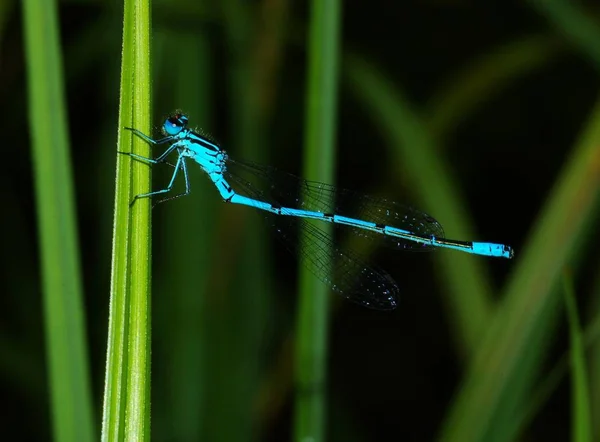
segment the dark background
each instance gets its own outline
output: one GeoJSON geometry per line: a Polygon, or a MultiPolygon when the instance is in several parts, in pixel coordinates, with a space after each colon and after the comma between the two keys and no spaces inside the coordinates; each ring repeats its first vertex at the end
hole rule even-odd
{"type": "MultiPolygon", "coordinates": [[[[457,239],[501,242],[515,247],[517,255],[514,261],[485,260],[497,299],[519,257],[519,253],[598,97],[598,64],[531,3],[448,1],[408,2],[373,0],[343,2],[342,49],[364,58],[401,91],[413,110],[428,120],[441,90],[501,47],[539,37],[545,60],[494,83],[473,112],[458,117],[439,141],[440,155],[461,195],[478,237],[457,239]]],[[[235,253],[239,240],[223,241],[223,220],[254,215],[222,206],[198,170],[192,173],[193,196],[154,209],[153,362],[153,440],[290,440],[293,406],[288,340],[296,317],[296,261],[265,236],[270,293],[254,293],[228,272],[245,264],[235,253]],[[199,335],[179,334],[172,296],[183,286],[189,309],[198,308],[199,335]],[[174,280],[173,267],[196,259],[214,279],[197,291],[194,280],[174,280]],[[181,347],[187,356],[200,346],[206,371],[182,381],[184,358],[173,356],[181,347]],[[193,238],[201,230],[217,231],[211,244],[196,255],[193,238]],[[192,398],[188,405],[177,398],[176,382],[182,382],[192,398]],[[191,242],[173,257],[172,242],[188,236],[191,242]],[[228,439],[224,426],[252,428],[228,439]],[[198,430],[182,431],[184,420],[200,422],[198,430]],[[211,218],[199,226],[191,213],[211,218]],[[260,298],[260,308],[246,308],[246,303],[260,298]]],[[[329,356],[329,440],[436,440],[467,363],[457,343],[444,294],[445,286],[431,255],[378,250],[372,258],[398,281],[402,291],[400,309],[390,314],[370,311],[343,301],[333,310],[329,356]]],[[[229,80],[236,67],[236,44],[217,1],[196,6],[196,2],[157,2],[154,7],[154,109],[157,128],[164,115],[180,105],[190,112],[190,123],[207,129],[232,156],[264,162],[300,175],[305,117],[307,4],[290,1],[280,38],[284,39],[259,129],[261,146],[253,152],[240,152],[236,142],[240,135],[234,110],[237,92],[229,80]],[[198,57],[207,74],[204,78],[172,76],[198,57]],[[201,103],[195,117],[192,91],[186,105],[174,101],[175,92],[201,87],[201,103]]],[[[50,434],[35,204],[28,131],[26,77],[20,3],[8,1],[0,26],[0,125],[4,166],[0,178],[3,196],[0,317],[0,393],[4,407],[0,422],[9,440],[49,440],[50,434]]],[[[100,422],[107,330],[121,41],[121,7],[118,2],[62,1],[59,6],[70,133],[94,396],[100,422]]],[[[377,117],[357,99],[342,70],[339,104],[337,179],[339,186],[379,193],[420,207],[410,180],[388,180],[394,166],[377,117]]],[[[527,440],[568,440],[570,432],[569,381],[566,377],[523,432],[527,440]]],[[[584,324],[590,321],[599,255],[593,250],[578,268],[576,286],[584,324]]],[[[548,372],[568,347],[566,323],[562,318],[545,338],[550,346],[538,378],[548,372]]],[[[241,2],[250,13],[248,36],[260,35],[268,2],[241,2]]],[[[580,10],[599,25],[597,4],[578,1],[580,10]]],[[[167,179],[167,170],[154,174],[157,188],[167,179]]],[[[523,64],[539,55],[534,49],[523,56],[523,64]]],[[[598,243],[593,228],[587,240],[598,243]]]]}

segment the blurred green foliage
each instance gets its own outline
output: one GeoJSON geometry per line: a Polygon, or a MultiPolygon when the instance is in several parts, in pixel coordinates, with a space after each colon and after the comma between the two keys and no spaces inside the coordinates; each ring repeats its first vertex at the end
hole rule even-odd
{"type": "MultiPolygon", "coordinates": [[[[598,334],[600,285],[597,222],[600,169],[600,124],[598,44],[600,12],[594,2],[547,1],[515,5],[454,2],[342,2],[341,45],[335,141],[338,147],[335,176],[338,185],[385,196],[422,208],[442,222],[449,238],[503,242],[516,248],[516,258],[509,262],[453,253],[413,254],[360,248],[397,280],[403,290],[399,309],[391,314],[370,311],[336,299],[325,334],[327,382],[312,391],[294,383],[298,278],[295,260],[274,243],[253,211],[223,204],[200,170],[191,170],[192,195],[152,210],[152,396],[139,399],[150,412],[152,441],[293,440],[292,404],[322,387],[328,398],[324,416],[326,440],[411,440],[486,441],[599,439],[600,383],[598,334]],[[564,268],[571,268],[566,321],[561,294],[564,268]],[[566,377],[575,366],[573,383],[566,377]]],[[[61,57],[43,49],[53,40],[27,41],[27,28],[48,32],[15,1],[0,3],[1,96],[5,170],[0,176],[4,196],[0,368],[5,401],[11,405],[2,418],[7,439],[49,440],[50,436],[67,441],[59,426],[99,431],[107,364],[106,349],[115,343],[108,329],[111,259],[115,192],[116,164],[125,93],[136,111],[153,105],[147,118],[155,135],[164,115],[180,107],[232,155],[302,174],[307,125],[315,110],[308,106],[308,62],[318,44],[310,45],[311,4],[284,0],[156,1],[152,3],[152,99],[140,100],[136,85],[120,92],[124,47],[123,6],[120,2],[62,1],[57,4],[61,57]],[[82,413],[95,413],[95,423],[84,421],[50,394],[76,378],[56,370],[51,363],[65,345],[77,355],[66,363],[90,369],[92,400],[84,383],[71,382],[82,413]],[[59,289],[42,282],[51,264],[67,275],[66,285],[59,289]],[[43,90],[64,83],[66,97],[43,104],[43,90]],[[46,166],[69,150],[71,161],[52,168],[40,183],[40,160],[46,166]],[[43,229],[72,214],[76,206],[77,228],[65,221],[47,233],[55,242],[46,242],[43,229]],[[64,204],[48,193],[54,185],[76,190],[64,204]],[[69,327],[69,318],[85,315],[87,326],[69,327]],[[34,62],[48,56],[58,75],[34,62]],[[87,343],[87,350],[69,346],[68,338],[87,343]],[[55,212],[50,221],[39,200],[55,212]],[[69,267],[52,257],[69,256],[69,267]],[[44,298],[57,309],[42,309],[44,298]],[[59,117],[66,108],[69,127],[59,117]],[[77,289],[81,267],[84,290],[77,289]]],[[[157,167],[152,170],[154,187],[163,185],[171,170],[157,167]]],[[[129,328],[131,311],[123,310],[120,324],[129,328]]],[[[351,238],[341,237],[342,244],[363,248],[351,238]]],[[[122,367],[131,376],[136,357],[122,367]]],[[[145,259],[127,249],[127,260],[145,259]]]]}
{"type": "Polygon", "coordinates": [[[24,1],[23,6],[24,35],[26,54],[29,121],[31,144],[31,154],[35,187],[41,274],[40,279],[43,295],[46,353],[49,383],[50,411],[53,421],[54,440],[69,441],[92,441],[94,431],[89,366],[82,296],[80,255],[75,216],[75,203],[67,124],[62,59],[59,41],[57,9],[54,2],[24,1]]]}

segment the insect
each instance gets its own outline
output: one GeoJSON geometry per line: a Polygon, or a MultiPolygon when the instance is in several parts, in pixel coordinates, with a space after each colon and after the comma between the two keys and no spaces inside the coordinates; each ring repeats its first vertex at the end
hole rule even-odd
{"type": "Polygon", "coordinates": [[[179,173],[183,174],[185,185],[183,193],[161,199],[157,203],[188,195],[190,187],[186,160],[190,159],[197,163],[208,176],[225,202],[249,206],[265,212],[277,238],[292,252],[321,280],[342,296],[366,307],[382,310],[396,309],[399,290],[397,284],[385,271],[363,262],[359,256],[350,250],[341,250],[334,242],[330,235],[308,220],[318,220],[351,229],[353,233],[368,239],[382,240],[384,244],[396,249],[414,250],[451,249],[473,254],[494,257],[513,258],[513,249],[505,245],[492,243],[459,241],[444,238],[443,228],[434,218],[414,208],[319,182],[305,180],[272,167],[232,159],[216,143],[188,128],[188,116],[176,111],[164,121],[162,128],[165,137],[156,140],[133,128],[125,128],[152,145],[170,144],[168,148],[155,159],[122,152],[136,160],[151,164],[165,163],[170,154],[177,153],[173,174],[167,187],[161,190],[135,196],[132,203],[141,198],[156,197],[170,192],[179,173]],[[251,179],[266,183],[266,189],[261,189],[251,179]],[[295,232],[299,229],[304,235],[302,241],[295,232]]]}

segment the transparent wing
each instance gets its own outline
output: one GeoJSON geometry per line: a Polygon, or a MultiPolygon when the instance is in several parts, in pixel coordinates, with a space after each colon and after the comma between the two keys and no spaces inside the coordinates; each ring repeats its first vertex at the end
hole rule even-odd
{"type": "MultiPolygon", "coordinates": [[[[403,229],[419,235],[441,238],[445,237],[443,228],[433,217],[414,208],[381,198],[375,197],[345,189],[339,189],[332,185],[307,180],[271,167],[243,161],[231,160],[227,164],[235,175],[250,175],[268,183],[268,194],[276,201],[283,206],[306,210],[335,214],[403,229]]],[[[384,245],[395,249],[424,251],[433,250],[432,246],[417,243],[357,228],[347,227],[353,230],[356,235],[373,240],[381,241],[384,245]]]]}
{"type": "MultiPolygon", "coordinates": [[[[310,222],[302,218],[286,216],[279,216],[265,212],[265,219],[278,240],[291,252],[319,279],[329,286],[332,290],[349,300],[369,308],[381,310],[390,310],[396,308],[399,289],[395,282],[385,271],[364,263],[358,255],[348,250],[342,250],[335,245],[330,235],[310,222]],[[304,233],[303,237],[298,236],[299,231],[304,233]]],[[[241,194],[267,203],[283,205],[284,202],[276,199],[267,192],[258,188],[249,181],[227,170],[224,174],[227,181],[241,194]]]]}
{"type": "Polygon", "coordinates": [[[385,271],[366,264],[354,253],[349,250],[342,250],[335,246],[330,236],[312,223],[300,218],[293,218],[305,236],[299,241],[291,229],[276,229],[276,236],[290,250],[296,254],[304,265],[318,278],[331,287],[333,291],[354,302],[370,308],[381,310],[390,310],[396,308],[399,289],[395,282],[385,271]]]}

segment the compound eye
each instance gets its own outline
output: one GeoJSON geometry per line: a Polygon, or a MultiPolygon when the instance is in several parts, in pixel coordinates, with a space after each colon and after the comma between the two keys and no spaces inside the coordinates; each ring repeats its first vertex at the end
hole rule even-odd
{"type": "Polygon", "coordinates": [[[163,127],[165,134],[170,135],[177,135],[184,128],[184,124],[181,120],[178,115],[173,115],[165,120],[163,127]]]}

